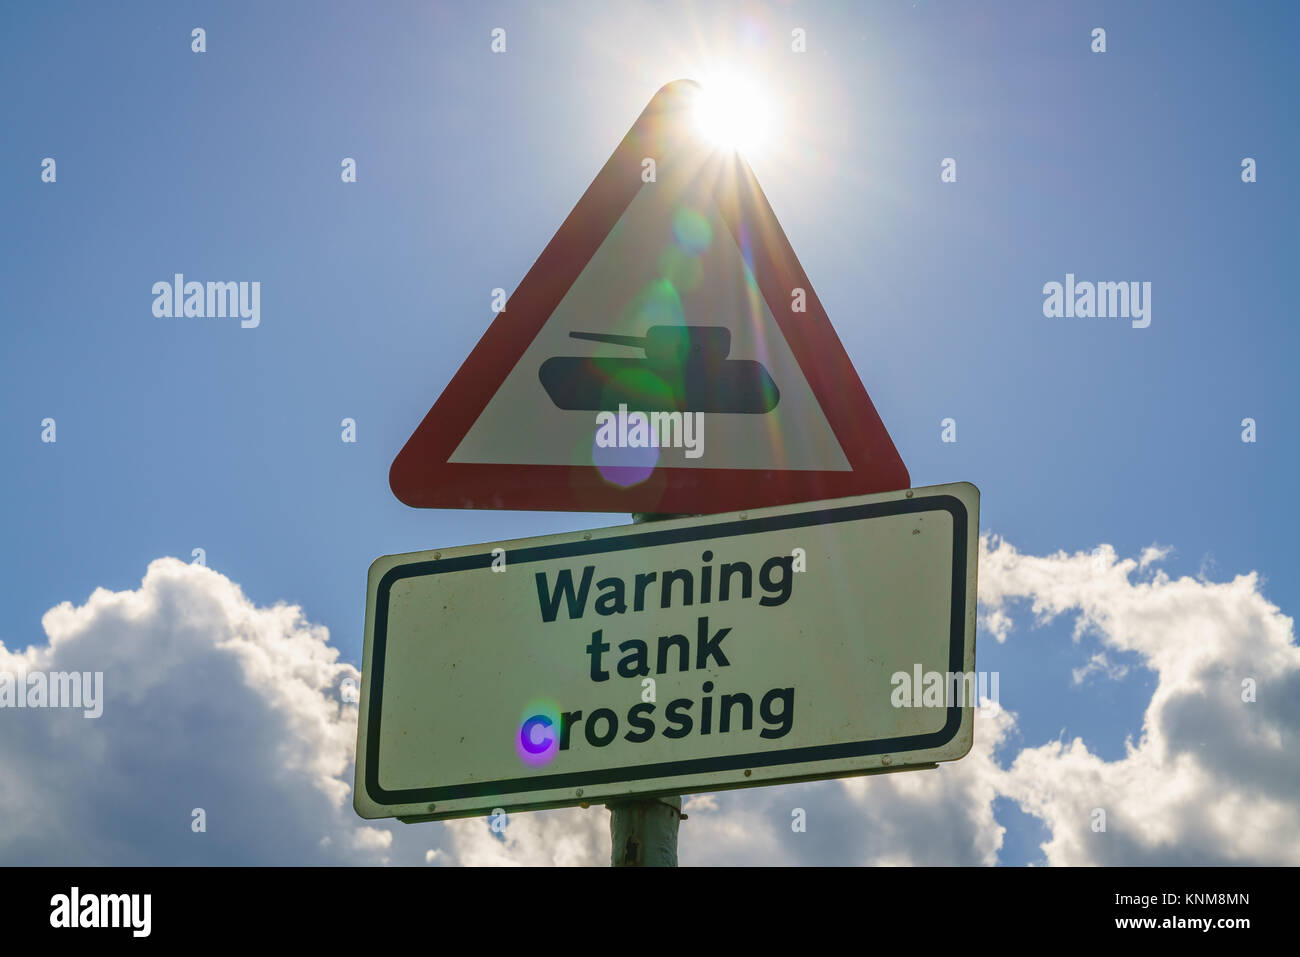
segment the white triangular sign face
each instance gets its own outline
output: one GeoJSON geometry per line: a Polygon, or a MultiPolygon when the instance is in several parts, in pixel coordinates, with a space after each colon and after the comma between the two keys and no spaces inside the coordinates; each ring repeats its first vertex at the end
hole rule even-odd
{"type": "MultiPolygon", "coordinates": [[[[673,468],[850,470],[850,466],[731,234],[712,202],[704,209],[669,201],[671,183],[641,190],[453,453],[451,462],[568,466],[575,462],[575,450],[595,457],[596,465],[641,464],[673,468]],[[554,405],[538,372],[553,357],[607,357],[630,372],[656,376],[655,363],[638,347],[573,339],[572,331],[645,337],[651,328],[726,328],[731,336],[727,360],[758,361],[779,389],[778,407],[765,414],[684,410],[682,434],[674,427],[661,447],[603,446],[596,444],[598,413],[639,412],[636,388],[606,390],[597,409],[566,410],[554,405]],[[622,305],[612,316],[611,304],[622,305]]],[[[649,440],[657,440],[662,427],[647,430],[649,440]]],[[[574,362],[578,375],[587,370],[574,362]]]]}
{"type": "Polygon", "coordinates": [[[665,512],[709,512],[907,487],[910,479],[747,165],[701,141],[688,118],[697,88],[681,81],[659,92],[396,460],[390,478],[397,496],[411,505],[665,512]],[[655,160],[656,175],[650,182],[641,176],[647,158],[655,160]]]}

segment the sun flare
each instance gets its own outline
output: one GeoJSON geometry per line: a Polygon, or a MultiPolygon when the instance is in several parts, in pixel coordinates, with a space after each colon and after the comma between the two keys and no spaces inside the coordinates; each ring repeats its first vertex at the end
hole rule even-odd
{"type": "Polygon", "coordinates": [[[734,74],[724,73],[702,80],[700,95],[695,107],[696,127],[700,134],[720,149],[737,150],[744,154],[752,154],[765,144],[768,131],[768,111],[764,97],[754,84],[734,74]]]}

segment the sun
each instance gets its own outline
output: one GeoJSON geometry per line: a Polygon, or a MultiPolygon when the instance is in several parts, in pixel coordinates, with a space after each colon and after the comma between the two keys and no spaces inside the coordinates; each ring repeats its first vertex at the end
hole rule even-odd
{"type": "Polygon", "coordinates": [[[765,97],[753,83],[734,73],[721,73],[700,81],[701,88],[694,110],[696,129],[706,139],[719,149],[735,150],[748,155],[762,148],[767,139],[769,120],[765,97]]]}

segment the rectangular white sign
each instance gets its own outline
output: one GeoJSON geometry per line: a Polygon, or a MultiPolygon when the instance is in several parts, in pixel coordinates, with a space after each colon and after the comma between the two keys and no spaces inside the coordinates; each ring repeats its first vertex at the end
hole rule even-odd
{"type": "Polygon", "coordinates": [[[971,748],[979,492],[972,484],[958,484],[383,557],[370,566],[354,805],[361,816],[427,820],[663,794],[676,794],[912,768],[960,758],[971,748]],[[945,693],[922,694],[921,683],[933,690],[938,673],[945,693]]]}

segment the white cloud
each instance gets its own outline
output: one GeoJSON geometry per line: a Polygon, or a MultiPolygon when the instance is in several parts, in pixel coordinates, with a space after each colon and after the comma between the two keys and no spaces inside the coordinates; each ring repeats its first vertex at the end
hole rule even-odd
{"type": "Polygon", "coordinates": [[[610,858],[609,814],[599,804],[586,809],[579,808],[511,814],[506,829],[494,837],[486,818],[446,821],[458,862],[467,865],[548,866],[608,865],[610,858]]]}
{"type": "Polygon", "coordinates": [[[690,818],[681,824],[679,853],[683,865],[722,865],[842,864],[847,865],[971,865],[995,863],[1003,832],[992,816],[999,772],[992,755],[1013,727],[1013,717],[993,704],[984,712],[977,711],[974,748],[966,758],[939,768],[725,792],[692,797],[684,807],[690,818]],[[802,807],[805,830],[796,832],[794,811],[802,807]]]}
{"type": "Polygon", "coordinates": [[[1152,545],[1144,548],[1140,555],[1139,564],[1139,569],[1144,570],[1150,565],[1164,560],[1173,552],[1173,548],[1169,546],[1163,546],[1153,543],[1152,545]]]}
{"type": "Polygon", "coordinates": [[[1156,571],[1151,581],[1133,582],[1129,576],[1144,563],[1117,559],[1110,549],[1100,569],[1091,555],[1023,556],[1007,543],[989,535],[981,543],[981,599],[992,612],[1015,599],[1028,599],[1040,620],[1076,613],[1075,633],[1095,632],[1107,652],[1133,652],[1157,677],[1138,741],[1129,741],[1123,758],[1105,762],[1080,739],[1053,742],[1021,751],[999,786],[1027,811],[1043,819],[1052,835],[1043,848],[1053,864],[1141,864],[1300,863],[1300,757],[1293,743],[1300,726],[1300,651],[1294,641],[1294,621],[1266,599],[1255,572],[1218,584],[1156,571]],[[1106,832],[1091,830],[1093,808],[1106,810],[1106,832]],[[1242,682],[1249,678],[1257,682],[1257,701],[1243,701],[1242,682]]]}
{"type": "Polygon", "coordinates": [[[1104,651],[1094,652],[1086,664],[1072,670],[1072,679],[1075,684],[1082,684],[1089,675],[1099,672],[1112,680],[1121,680],[1128,674],[1129,668],[1125,664],[1112,663],[1104,651]]]}
{"type": "Polygon", "coordinates": [[[96,590],[82,606],[61,603],[42,618],[49,643],[14,652],[0,646],[0,670],[103,671],[103,716],[87,721],[78,710],[1,711],[0,765],[7,770],[0,796],[0,861],[9,864],[377,863],[394,857],[394,828],[363,823],[350,808],[350,781],[356,730],[355,707],[342,704],[336,690],[344,677],[358,678],[356,668],[338,661],[325,629],[308,624],[294,606],[254,607],[233,582],[213,570],[169,558],[151,563],[138,591],[96,590]],[[194,808],[205,810],[206,832],[191,831],[194,808]]]}

